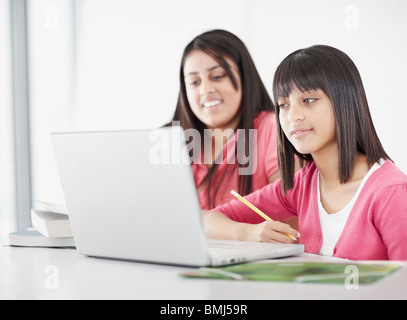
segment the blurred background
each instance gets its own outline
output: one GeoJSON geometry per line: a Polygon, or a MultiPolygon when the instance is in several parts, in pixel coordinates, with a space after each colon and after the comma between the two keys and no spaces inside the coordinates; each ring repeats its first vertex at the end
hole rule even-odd
{"type": "Polygon", "coordinates": [[[64,202],[50,140],[50,132],[125,129],[155,128],[170,120],[176,104],[179,87],[178,77],[182,50],[195,36],[210,29],[221,28],[233,32],[245,42],[271,95],[273,74],[280,61],[294,50],[316,44],[332,45],[346,52],[356,64],[363,78],[374,122],[385,149],[400,168],[407,173],[406,131],[407,100],[404,101],[407,69],[407,1],[403,0],[210,0],[203,1],[183,0],[0,0],[0,239],[10,232],[30,225],[30,207],[38,200],[60,204],[64,202]]]}

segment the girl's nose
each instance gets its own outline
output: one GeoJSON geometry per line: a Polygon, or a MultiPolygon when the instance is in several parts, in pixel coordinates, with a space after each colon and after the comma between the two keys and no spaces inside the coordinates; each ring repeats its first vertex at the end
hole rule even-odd
{"type": "Polygon", "coordinates": [[[215,89],[213,83],[212,83],[208,80],[203,80],[201,83],[200,89],[200,93],[203,97],[203,95],[207,95],[215,92],[215,89]]]}
{"type": "Polygon", "coordinates": [[[304,119],[304,115],[301,107],[295,104],[291,104],[288,113],[288,119],[290,122],[294,122],[299,121],[304,119]]]}

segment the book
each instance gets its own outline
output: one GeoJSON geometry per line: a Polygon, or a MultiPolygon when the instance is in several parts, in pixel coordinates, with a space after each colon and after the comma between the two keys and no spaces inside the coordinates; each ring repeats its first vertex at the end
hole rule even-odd
{"type": "Polygon", "coordinates": [[[31,217],[32,227],[14,232],[9,234],[9,245],[13,246],[36,247],[67,248],[75,248],[75,244],[69,220],[68,213],[65,207],[45,202],[36,201],[35,208],[31,210],[31,217]]]}
{"type": "Polygon", "coordinates": [[[38,232],[47,237],[54,238],[64,238],[73,237],[68,215],[62,213],[50,211],[39,210],[31,209],[31,219],[32,225],[38,232]]]}
{"type": "Polygon", "coordinates": [[[9,234],[9,245],[12,246],[35,247],[63,248],[75,248],[75,245],[73,237],[63,238],[53,238],[47,237],[43,235],[34,228],[28,228],[9,234]]]}
{"type": "Polygon", "coordinates": [[[48,211],[63,214],[68,215],[68,211],[66,207],[63,205],[47,202],[36,200],[35,203],[35,209],[42,211],[48,211]]]}
{"type": "Polygon", "coordinates": [[[401,268],[401,265],[396,263],[380,263],[374,262],[364,263],[350,262],[344,263],[310,262],[258,263],[248,263],[218,268],[201,268],[180,273],[181,277],[192,278],[205,278],[229,280],[269,281],[283,282],[314,283],[345,284],[351,277],[357,278],[358,284],[370,284],[380,280],[401,268]]]}

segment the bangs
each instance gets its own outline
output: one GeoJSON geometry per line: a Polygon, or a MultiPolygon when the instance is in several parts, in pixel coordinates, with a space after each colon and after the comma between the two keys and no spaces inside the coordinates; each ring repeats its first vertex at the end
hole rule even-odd
{"type": "MultiPolygon", "coordinates": [[[[341,183],[348,182],[354,170],[357,153],[365,154],[370,167],[381,158],[389,159],[376,133],[371,116],[361,77],[358,70],[352,60],[343,52],[335,48],[324,45],[317,45],[307,48],[298,50],[287,56],[279,65],[274,75],[273,90],[275,102],[280,98],[287,99],[293,89],[297,88],[303,92],[321,89],[331,99],[336,125],[336,138],[338,146],[338,175],[341,183]]],[[[282,189],[284,193],[293,188],[294,184],[295,165],[294,156],[297,155],[300,160],[313,161],[312,154],[300,154],[290,142],[284,132],[279,120],[280,108],[276,108],[278,144],[278,155],[282,184],[282,189]]]]}
{"type": "Polygon", "coordinates": [[[321,88],[326,94],[326,83],[324,75],[324,72],[317,67],[318,63],[316,63],[312,57],[301,51],[295,52],[284,60],[277,69],[274,77],[273,86],[274,97],[276,102],[280,98],[284,98],[288,97],[293,88],[297,88],[301,91],[314,91],[321,88]]]}

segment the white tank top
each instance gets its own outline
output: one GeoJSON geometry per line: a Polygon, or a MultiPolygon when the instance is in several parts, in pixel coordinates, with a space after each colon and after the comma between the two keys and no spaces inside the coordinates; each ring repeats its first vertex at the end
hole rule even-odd
{"type": "Polygon", "coordinates": [[[336,213],[328,214],[324,208],[321,202],[320,192],[319,177],[319,171],[318,173],[317,186],[318,206],[319,216],[322,232],[323,240],[322,245],[320,249],[319,254],[328,256],[332,256],[334,248],[342,233],[349,216],[356,201],[363,187],[368,179],[372,173],[381,167],[385,160],[381,159],[380,163],[375,163],[371,168],[363,179],[353,198],[343,209],[336,213]]]}

